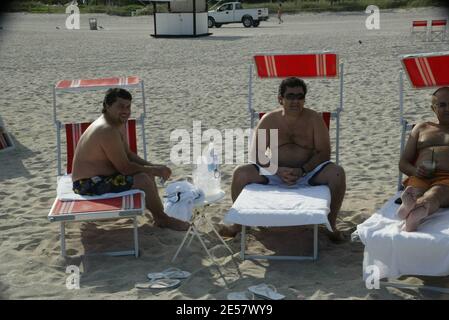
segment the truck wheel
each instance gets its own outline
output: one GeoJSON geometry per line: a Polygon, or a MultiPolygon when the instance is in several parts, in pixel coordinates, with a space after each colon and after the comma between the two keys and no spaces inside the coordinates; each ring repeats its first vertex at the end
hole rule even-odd
{"type": "Polygon", "coordinates": [[[220,23],[215,23],[215,27],[218,28],[219,28],[223,25],[220,23]]]}
{"type": "Polygon", "coordinates": [[[247,28],[252,26],[253,24],[253,20],[251,16],[245,16],[242,18],[242,22],[244,26],[245,27],[247,28]]]}
{"type": "Polygon", "coordinates": [[[210,17],[208,17],[208,26],[209,28],[213,28],[215,24],[215,22],[214,18],[210,17]]]}
{"type": "Polygon", "coordinates": [[[252,23],[253,27],[258,27],[260,25],[260,21],[258,20],[253,21],[253,25],[252,23]]]}

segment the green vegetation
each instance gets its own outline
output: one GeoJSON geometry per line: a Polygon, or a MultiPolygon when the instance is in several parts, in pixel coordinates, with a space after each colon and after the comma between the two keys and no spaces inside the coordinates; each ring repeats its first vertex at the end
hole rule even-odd
{"type": "MultiPolygon", "coordinates": [[[[283,13],[313,12],[334,11],[364,11],[370,5],[375,5],[382,9],[405,8],[419,7],[442,6],[446,1],[430,0],[347,0],[333,1],[333,3],[328,0],[307,1],[303,0],[293,0],[282,2],[283,13]]],[[[277,13],[278,5],[277,1],[256,3],[247,3],[250,1],[246,1],[244,6],[249,8],[258,7],[265,7],[269,8],[269,13],[277,13]]]]}
{"type": "MultiPolygon", "coordinates": [[[[310,12],[337,11],[364,11],[368,5],[375,4],[381,9],[422,7],[433,6],[441,6],[445,4],[445,0],[338,0],[300,0],[287,0],[282,2],[283,13],[310,12]]],[[[153,9],[152,5],[145,6],[140,0],[90,0],[88,5],[84,5],[79,1],[80,13],[103,13],[120,16],[143,15],[153,14],[153,9]]],[[[15,12],[44,13],[65,13],[65,9],[69,0],[43,0],[39,1],[25,0],[20,0],[12,2],[8,11],[15,12]]],[[[246,8],[263,7],[269,8],[269,12],[273,13],[277,12],[278,4],[277,0],[266,2],[268,0],[244,0],[242,5],[246,8]]],[[[167,12],[167,4],[158,4],[158,12],[167,12]]],[[[210,1],[211,7],[217,1],[210,1]]],[[[227,2],[227,0],[220,2],[222,3],[227,2]]]]}

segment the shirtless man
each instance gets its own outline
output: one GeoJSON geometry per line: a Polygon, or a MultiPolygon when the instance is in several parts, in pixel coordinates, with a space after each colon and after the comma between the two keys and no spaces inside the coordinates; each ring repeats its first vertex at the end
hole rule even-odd
{"type": "MultiPolygon", "coordinates": [[[[329,234],[331,241],[343,241],[343,235],[337,230],[336,225],[337,214],[342,204],[346,189],[345,173],[343,168],[329,161],[331,150],[328,130],[320,114],[310,109],[304,107],[307,87],[304,81],[298,78],[292,77],[283,80],[279,87],[278,100],[281,107],[265,115],[259,122],[255,132],[256,140],[258,130],[265,129],[278,129],[278,168],[275,175],[263,175],[263,168],[258,160],[254,161],[257,150],[251,152],[252,163],[239,166],[234,170],[231,190],[234,202],[245,186],[250,183],[271,184],[283,184],[300,187],[306,185],[328,185],[331,193],[331,199],[330,212],[328,218],[334,232],[329,234]]],[[[225,236],[233,236],[241,229],[238,224],[227,228],[222,228],[221,233],[225,236]]],[[[257,139],[253,146],[258,146],[257,139]]]]}
{"type": "Polygon", "coordinates": [[[416,125],[413,129],[410,135],[400,160],[399,167],[402,172],[409,176],[404,182],[405,189],[402,195],[402,203],[397,213],[400,218],[406,220],[405,228],[407,232],[416,231],[422,220],[442,207],[449,207],[449,87],[441,87],[432,94],[432,110],[437,115],[438,123],[428,122],[424,122],[416,125]]]}
{"type": "Polygon", "coordinates": [[[75,193],[87,195],[99,195],[111,192],[121,192],[131,189],[142,189],[145,193],[146,206],[152,213],[156,226],[170,228],[176,230],[187,230],[189,224],[167,216],[163,209],[155,181],[155,177],[161,177],[166,180],[170,177],[171,171],[168,167],[149,163],[130,151],[125,135],[125,126],[131,113],[131,103],[132,97],[130,93],[123,89],[116,88],[107,90],[103,104],[102,115],[91,124],[82,135],[76,148],[73,163],[72,177],[73,183],[73,189],[75,193]]]}

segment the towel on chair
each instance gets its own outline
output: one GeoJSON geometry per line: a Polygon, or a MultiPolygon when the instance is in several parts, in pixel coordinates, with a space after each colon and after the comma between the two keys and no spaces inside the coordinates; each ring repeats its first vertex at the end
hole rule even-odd
{"type": "Polygon", "coordinates": [[[76,194],[73,190],[73,184],[72,177],[69,173],[68,175],[58,176],[57,179],[57,198],[62,201],[85,200],[95,200],[112,198],[125,196],[134,194],[139,193],[144,193],[141,189],[133,189],[126,191],[118,193],[107,193],[100,195],[91,196],[76,194]]]}
{"type": "Polygon", "coordinates": [[[224,222],[229,224],[234,223],[249,226],[291,226],[304,225],[325,224],[328,229],[332,231],[327,216],[330,211],[330,192],[328,186],[317,186],[293,188],[284,188],[272,185],[254,184],[250,184],[245,187],[225,217],[224,222]]]}
{"type": "Polygon", "coordinates": [[[393,202],[400,197],[401,191],[394,195],[381,209],[357,227],[358,236],[365,246],[363,267],[365,279],[373,271],[369,266],[376,265],[379,269],[381,278],[396,278],[402,275],[416,275],[439,276],[449,275],[449,209],[441,209],[424,220],[416,232],[407,232],[403,230],[404,221],[397,218],[396,213],[399,206],[393,202]]]}

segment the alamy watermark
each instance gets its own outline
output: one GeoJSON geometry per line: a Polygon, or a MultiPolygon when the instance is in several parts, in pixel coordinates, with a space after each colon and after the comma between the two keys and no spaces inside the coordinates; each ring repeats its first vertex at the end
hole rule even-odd
{"type": "Polygon", "coordinates": [[[370,14],[365,21],[365,25],[368,30],[379,30],[380,28],[380,11],[378,6],[374,5],[370,5],[366,8],[365,13],[370,14]]]}
{"type": "Polygon", "coordinates": [[[370,290],[375,289],[380,289],[380,270],[378,266],[374,265],[368,265],[365,269],[365,284],[366,288],[370,290]]]}
{"type": "Polygon", "coordinates": [[[65,25],[68,30],[79,30],[80,28],[80,11],[79,9],[76,1],[73,1],[70,5],[66,7],[66,14],[70,15],[66,18],[65,25]]]}
{"type": "Polygon", "coordinates": [[[202,144],[205,143],[213,142],[214,148],[218,155],[218,163],[233,164],[242,164],[250,162],[256,163],[256,149],[257,151],[257,163],[261,165],[271,174],[275,174],[278,168],[278,129],[261,129],[257,130],[257,140],[253,135],[250,129],[245,129],[237,128],[224,130],[224,139],[221,131],[214,129],[208,129],[203,132],[201,128],[201,121],[193,121],[193,127],[191,133],[185,129],[177,129],[172,131],[170,135],[170,141],[176,143],[172,147],[170,153],[170,159],[173,164],[177,165],[197,163],[197,159],[207,156],[202,151],[202,144]],[[245,159],[245,153],[248,154],[248,159],[245,159]]]}
{"type": "Polygon", "coordinates": [[[73,265],[69,265],[66,269],[66,273],[70,275],[66,278],[66,288],[69,290],[76,290],[80,289],[80,270],[78,266],[73,265]]]}

